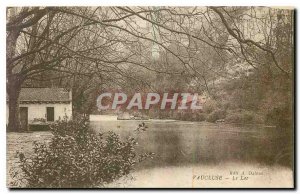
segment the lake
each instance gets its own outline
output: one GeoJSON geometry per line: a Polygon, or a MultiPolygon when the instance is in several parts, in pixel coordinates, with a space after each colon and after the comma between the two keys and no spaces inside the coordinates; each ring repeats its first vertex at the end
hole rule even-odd
{"type": "Polygon", "coordinates": [[[191,164],[197,163],[208,164],[222,163],[227,161],[252,162],[271,164],[275,162],[274,159],[279,152],[280,146],[280,136],[274,136],[274,128],[265,128],[260,125],[255,126],[251,125],[242,127],[235,126],[222,123],[218,124],[198,122],[179,121],[169,120],[148,120],[144,121],[132,120],[117,120],[112,117],[110,119],[96,120],[92,118],[91,124],[95,131],[104,132],[113,131],[118,134],[123,138],[131,136],[135,137],[138,142],[137,149],[141,152],[152,152],[156,154],[154,160],[146,162],[142,167],[148,167],[155,166],[191,164]],[[143,122],[148,126],[147,131],[143,132],[135,132],[137,125],[143,122]]]}
{"type": "Polygon", "coordinates": [[[91,115],[91,126],[97,132],[104,132],[113,131],[118,134],[123,138],[131,136],[136,138],[138,142],[137,149],[139,153],[150,152],[156,153],[154,158],[143,162],[137,166],[137,171],[143,172],[148,169],[147,173],[153,173],[157,170],[162,173],[166,173],[166,169],[173,168],[180,170],[194,166],[197,168],[201,166],[221,167],[230,164],[239,164],[235,166],[240,168],[241,164],[248,165],[244,168],[263,168],[276,165],[281,160],[277,158],[282,148],[281,136],[275,133],[276,128],[270,127],[265,127],[261,125],[254,125],[236,126],[223,123],[218,124],[202,122],[176,121],[174,120],[148,120],[144,121],[132,120],[118,120],[113,116],[95,116],[91,115]],[[145,132],[136,132],[134,131],[141,122],[144,122],[148,127],[145,132]],[[162,171],[157,169],[163,169],[162,171]]]}

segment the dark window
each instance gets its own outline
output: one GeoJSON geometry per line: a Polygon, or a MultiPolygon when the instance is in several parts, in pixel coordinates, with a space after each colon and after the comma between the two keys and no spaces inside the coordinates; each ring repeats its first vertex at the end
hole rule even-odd
{"type": "Polygon", "coordinates": [[[47,107],[47,121],[54,121],[54,107],[47,107]]]}

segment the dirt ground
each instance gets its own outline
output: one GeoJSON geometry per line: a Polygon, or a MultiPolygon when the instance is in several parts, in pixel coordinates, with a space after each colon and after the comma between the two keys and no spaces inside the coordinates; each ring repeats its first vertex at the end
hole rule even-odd
{"type": "MultiPolygon", "coordinates": [[[[11,187],[15,186],[12,184],[13,181],[21,177],[18,177],[14,176],[14,172],[16,172],[20,170],[18,166],[19,164],[19,153],[23,153],[27,157],[31,154],[33,153],[33,143],[34,141],[41,142],[45,142],[50,141],[51,137],[52,136],[50,132],[43,132],[21,133],[17,133],[9,132],[11,133],[7,133],[7,161],[6,167],[7,171],[7,187],[11,187]]],[[[23,185],[18,185],[21,186],[23,185]]]]}

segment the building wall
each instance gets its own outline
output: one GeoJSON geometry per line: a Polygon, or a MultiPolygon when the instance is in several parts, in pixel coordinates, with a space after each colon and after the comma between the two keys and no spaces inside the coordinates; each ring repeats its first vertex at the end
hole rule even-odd
{"type": "MultiPolygon", "coordinates": [[[[49,104],[43,103],[45,104],[20,104],[20,107],[28,107],[28,118],[29,124],[35,118],[42,118],[46,119],[46,107],[54,107],[54,119],[57,120],[60,118],[63,119],[64,116],[66,116],[70,119],[72,115],[72,103],[66,104],[53,104],[47,103],[49,104]]],[[[8,118],[9,114],[8,103],[6,106],[6,121],[8,124],[8,118]]]]}

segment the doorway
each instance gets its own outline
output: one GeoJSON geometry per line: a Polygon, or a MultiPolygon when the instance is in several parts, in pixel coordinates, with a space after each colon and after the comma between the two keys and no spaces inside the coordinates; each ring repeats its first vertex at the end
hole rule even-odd
{"type": "Polygon", "coordinates": [[[49,122],[54,121],[54,107],[47,107],[47,121],[51,121],[49,122]]]}
{"type": "Polygon", "coordinates": [[[27,130],[28,128],[28,107],[20,107],[20,115],[21,129],[23,130],[27,130]]]}

